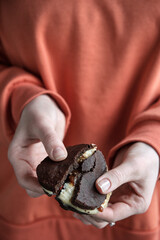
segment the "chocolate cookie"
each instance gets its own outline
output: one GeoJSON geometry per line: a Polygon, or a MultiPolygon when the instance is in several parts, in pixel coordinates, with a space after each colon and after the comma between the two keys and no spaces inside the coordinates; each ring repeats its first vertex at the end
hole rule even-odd
{"type": "Polygon", "coordinates": [[[43,188],[45,192],[50,196],[54,194],[56,195],[56,199],[64,209],[68,209],[74,211],[82,213],[93,214],[97,213],[98,211],[102,211],[107,204],[110,196],[110,193],[106,196],[99,193],[95,186],[95,182],[97,178],[107,171],[106,163],[105,159],[103,155],[97,148],[95,144],[81,144],[78,145],[67,147],[68,155],[64,161],[56,162],[53,161],[48,157],[39,164],[37,168],[37,174],[39,182],[43,188]]]}

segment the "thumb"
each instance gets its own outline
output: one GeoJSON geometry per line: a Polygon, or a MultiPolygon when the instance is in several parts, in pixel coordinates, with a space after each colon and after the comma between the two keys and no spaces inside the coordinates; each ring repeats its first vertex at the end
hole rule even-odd
{"type": "Polygon", "coordinates": [[[111,192],[116,189],[123,184],[132,180],[132,170],[128,170],[131,169],[127,167],[127,164],[122,163],[122,164],[115,168],[107,172],[97,179],[96,183],[96,187],[98,191],[102,194],[106,194],[109,192],[111,192]]]}
{"type": "Polygon", "coordinates": [[[38,133],[37,134],[39,139],[40,139],[43,144],[48,155],[52,160],[59,161],[64,160],[67,156],[67,151],[62,141],[57,133],[53,127],[49,126],[41,126],[38,133]]]}

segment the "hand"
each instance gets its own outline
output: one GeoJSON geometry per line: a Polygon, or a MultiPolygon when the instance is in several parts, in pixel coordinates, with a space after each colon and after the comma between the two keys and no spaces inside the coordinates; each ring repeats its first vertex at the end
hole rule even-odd
{"type": "Polygon", "coordinates": [[[117,155],[114,164],[113,169],[109,171],[102,176],[96,181],[96,185],[97,189],[101,194],[105,194],[109,192],[113,192],[110,202],[107,208],[101,213],[92,216],[75,214],[75,217],[79,219],[86,224],[91,224],[99,228],[103,228],[104,227],[111,222],[115,222],[126,218],[132,215],[143,213],[147,210],[150,204],[157,179],[159,170],[159,159],[158,155],[154,149],[148,145],[141,142],[139,142],[132,145],[122,148],[117,155]]]}
{"type": "Polygon", "coordinates": [[[38,197],[44,193],[37,180],[36,169],[37,165],[48,155],[52,160],[59,161],[65,159],[67,156],[67,152],[64,146],[62,141],[64,136],[65,126],[65,117],[56,104],[49,96],[45,95],[41,95],[30,102],[24,109],[21,116],[19,123],[12,141],[9,147],[8,154],[9,161],[12,165],[19,184],[24,188],[31,197],[38,197]]]}

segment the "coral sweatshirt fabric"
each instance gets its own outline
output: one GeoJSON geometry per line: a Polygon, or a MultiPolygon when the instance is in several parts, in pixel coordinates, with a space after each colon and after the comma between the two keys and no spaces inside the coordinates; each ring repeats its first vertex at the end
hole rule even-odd
{"type": "Polygon", "coordinates": [[[159,0],[142,1],[132,0],[81,0],[77,1],[73,0],[36,0],[32,1],[24,0],[0,1],[0,116],[0,150],[1,156],[0,179],[0,240],[7,240],[71,240],[75,239],[80,240],[88,239],[97,240],[123,240],[127,239],[134,240],[160,240],[160,185],[158,181],[150,207],[146,213],[128,218],[119,222],[112,228],[97,229],[91,226],[86,226],[72,217],[72,213],[60,209],[54,199],[46,196],[35,199],[30,198],[18,184],[12,168],[7,159],[7,151],[8,145],[13,135],[23,109],[27,103],[37,96],[43,94],[48,94],[55,100],[66,116],[67,130],[64,144],[69,145],[81,143],[96,143],[106,156],[108,164],[112,161],[115,152],[122,146],[131,142],[142,141],[149,144],[160,154],[160,4],[159,0]]]}

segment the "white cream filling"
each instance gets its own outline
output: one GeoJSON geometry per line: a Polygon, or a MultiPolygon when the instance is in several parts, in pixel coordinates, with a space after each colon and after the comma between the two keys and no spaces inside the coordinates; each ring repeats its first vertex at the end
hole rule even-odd
{"type": "MultiPolygon", "coordinates": [[[[80,212],[90,214],[97,214],[99,212],[98,208],[92,209],[94,210],[83,209],[73,205],[71,202],[71,198],[72,198],[75,187],[73,184],[70,183],[66,183],[65,182],[64,187],[61,191],[58,197],[62,202],[63,204],[71,207],[80,212]]],[[[101,205],[102,208],[106,208],[111,194],[107,194],[105,201],[101,205]]]]}
{"type": "Polygon", "coordinates": [[[97,149],[96,145],[94,148],[88,150],[81,155],[86,159],[92,155],[93,155],[93,154],[97,149]]]}
{"type": "Polygon", "coordinates": [[[93,148],[86,151],[79,157],[78,162],[81,162],[88,158],[94,154],[95,151],[96,153],[97,147],[96,145],[95,147],[93,143],[93,148]]]}

